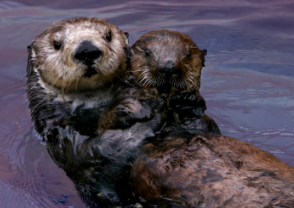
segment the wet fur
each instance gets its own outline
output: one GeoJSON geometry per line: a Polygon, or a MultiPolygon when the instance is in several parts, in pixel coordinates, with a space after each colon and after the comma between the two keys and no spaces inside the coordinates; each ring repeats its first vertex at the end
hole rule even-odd
{"type": "Polygon", "coordinates": [[[202,135],[197,135],[171,132],[160,139],[156,144],[150,143],[143,146],[139,155],[133,164],[131,174],[131,182],[133,194],[141,199],[141,203],[148,207],[153,207],[154,204],[164,204],[159,207],[170,207],[165,202],[173,202],[177,204],[177,207],[222,207],[226,208],[237,207],[243,208],[248,207],[277,208],[294,206],[293,186],[294,182],[294,169],[290,166],[282,162],[271,154],[255,147],[245,142],[238,141],[229,137],[208,134],[202,135]]]}
{"type": "MultiPolygon", "coordinates": [[[[129,171],[132,167],[132,163],[140,151],[140,147],[146,143],[151,142],[163,125],[165,120],[166,112],[167,108],[163,99],[156,95],[156,92],[148,90],[138,83],[134,77],[130,76],[119,85],[118,94],[107,107],[104,115],[99,122],[100,126],[99,135],[90,135],[91,131],[83,135],[80,129],[73,125],[71,121],[72,117],[64,120],[49,130],[48,146],[49,153],[58,165],[65,170],[68,176],[73,179],[79,192],[86,203],[92,207],[96,207],[95,203],[98,203],[97,207],[114,207],[124,205],[124,207],[135,204],[136,200],[133,196],[128,181],[129,171]]],[[[95,115],[96,109],[92,109],[91,113],[95,115]]],[[[89,112],[82,111],[86,117],[89,112]]],[[[81,123],[87,124],[90,121],[86,120],[81,123]]]]}

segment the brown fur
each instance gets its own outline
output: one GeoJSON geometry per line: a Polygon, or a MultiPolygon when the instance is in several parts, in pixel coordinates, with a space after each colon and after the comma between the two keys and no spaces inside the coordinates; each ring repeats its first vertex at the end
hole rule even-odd
{"type": "Polygon", "coordinates": [[[160,102],[162,106],[164,102],[159,96],[157,89],[148,89],[143,87],[139,84],[137,79],[130,74],[128,74],[126,79],[120,85],[118,90],[117,95],[108,107],[100,121],[98,129],[102,133],[111,128],[121,128],[129,126],[134,123],[129,123],[129,121],[134,119],[134,121],[139,120],[150,118],[152,113],[148,109],[146,112],[146,104],[160,102]],[[127,125],[122,125],[124,124],[120,123],[125,121],[127,125]]]}
{"type": "Polygon", "coordinates": [[[131,183],[134,195],[138,197],[144,202],[158,204],[164,199],[168,199],[176,202],[183,207],[225,207],[229,208],[236,207],[240,208],[251,207],[294,207],[294,169],[290,166],[282,162],[271,154],[255,147],[245,142],[239,141],[229,137],[213,135],[198,135],[190,139],[179,134],[175,136],[168,136],[159,143],[155,144],[149,143],[144,146],[139,156],[134,163],[131,174],[131,183]]]}

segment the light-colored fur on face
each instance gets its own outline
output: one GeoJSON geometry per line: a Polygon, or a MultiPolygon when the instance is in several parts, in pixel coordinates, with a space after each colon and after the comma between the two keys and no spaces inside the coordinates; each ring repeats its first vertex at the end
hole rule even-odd
{"type": "Polygon", "coordinates": [[[103,20],[94,18],[72,18],[74,19],[64,20],[56,23],[52,26],[36,37],[32,44],[32,57],[34,65],[34,69],[39,75],[43,84],[51,89],[62,90],[62,92],[87,91],[110,87],[112,84],[113,80],[123,76],[126,70],[126,56],[123,48],[128,46],[128,40],[125,34],[114,25],[103,20]],[[98,73],[88,77],[84,76],[87,66],[74,59],[74,54],[82,41],[89,41],[101,50],[103,55],[98,59],[93,62],[93,67],[98,73]],[[60,50],[55,49],[53,44],[54,40],[62,44],[60,50]],[[111,42],[107,41],[106,36],[110,31],[112,38],[111,42]]]}
{"type": "Polygon", "coordinates": [[[191,38],[186,35],[179,32],[166,30],[158,30],[149,32],[140,37],[132,47],[131,69],[134,74],[144,86],[151,87],[156,87],[168,84],[180,91],[184,89],[188,90],[192,88],[200,88],[200,83],[201,69],[203,65],[203,60],[201,60],[201,51],[192,40],[191,38]],[[175,64],[177,69],[181,72],[179,75],[170,77],[169,78],[162,76],[158,73],[158,67],[167,61],[173,61],[175,64]],[[149,56],[144,55],[146,48],[151,52],[149,56]],[[191,56],[187,57],[189,51],[191,56]]]}

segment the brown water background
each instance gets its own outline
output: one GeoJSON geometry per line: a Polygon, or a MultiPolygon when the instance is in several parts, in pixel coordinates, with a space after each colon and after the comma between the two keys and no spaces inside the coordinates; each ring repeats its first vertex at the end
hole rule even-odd
{"type": "Polygon", "coordinates": [[[82,16],[103,18],[116,25],[124,31],[129,32],[131,45],[139,36],[148,31],[158,29],[178,30],[190,36],[200,48],[208,50],[206,66],[203,70],[202,78],[201,93],[206,100],[208,108],[207,114],[216,120],[223,134],[252,144],[273,154],[283,161],[294,167],[294,6],[294,2],[290,0],[248,0],[244,1],[226,0],[222,1],[212,0],[194,1],[190,0],[148,1],[123,1],[119,0],[101,1],[94,0],[72,1],[67,0],[63,1],[52,0],[48,1],[22,0],[18,1],[0,1],[0,208],[10,208],[61,207],[75,208],[85,207],[79,198],[73,184],[63,171],[54,164],[48,154],[45,146],[38,137],[31,122],[27,103],[25,96],[26,46],[30,44],[36,36],[54,22],[73,17],[82,16]]]}

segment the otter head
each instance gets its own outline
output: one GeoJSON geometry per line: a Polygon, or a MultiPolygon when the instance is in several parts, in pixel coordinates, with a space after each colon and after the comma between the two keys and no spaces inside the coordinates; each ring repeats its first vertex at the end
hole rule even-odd
{"type": "Polygon", "coordinates": [[[68,92],[79,91],[88,91],[108,87],[123,76],[126,70],[126,56],[123,48],[128,46],[128,35],[124,33],[112,24],[100,19],[92,18],[72,18],[74,19],[64,20],[56,23],[37,36],[33,43],[28,48],[30,54],[28,72],[28,76],[33,72],[37,73],[41,79],[41,83],[47,87],[68,92]]]}
{"type": "Polygon", "coordinates": [[[166,30],[158,30],[149,32],[140,37],[131,48],[131,70],[134,76],[138,78],[140,83],[146,87],[154,87],[168,89],[172,89],[178,91],[184,91],[194,89],[199,89],[200,85],[201,68],[204,66],[205,60],[204,58],[207,52],[206,50],[200,50],[192,40],[191,38],[186,35],[179,32],[166,30]]]}

